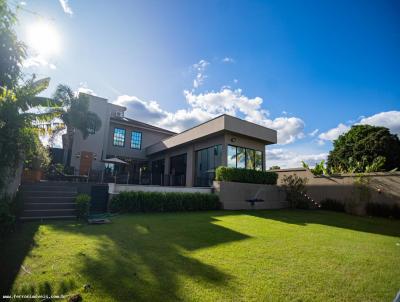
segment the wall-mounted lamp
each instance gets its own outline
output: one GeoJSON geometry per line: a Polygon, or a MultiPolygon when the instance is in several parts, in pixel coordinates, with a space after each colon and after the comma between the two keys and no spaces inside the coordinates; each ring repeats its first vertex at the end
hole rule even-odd
{"type": "Polygon", "coordinates": [[[80,153],[79,152],[75,154],[76,159],[77,158],[80,158],[80,153]]]}
{"type": "Polygon", "coordinates": [[[232,139],[231,137],[231,142],[236,142],[237,139],[234,137],[232,139]]]}

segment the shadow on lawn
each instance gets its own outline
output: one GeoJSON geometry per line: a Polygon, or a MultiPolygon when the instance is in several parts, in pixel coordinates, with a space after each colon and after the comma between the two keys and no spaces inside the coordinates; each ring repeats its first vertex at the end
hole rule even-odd
{"type": "Polygon", "coordinates": [[[104,239],[97,247],[95,256],[84,251],[75,251],[80,259],[79,264],[74,269],[87,279],[87,282],[93,286],[94,294],[111,296],[115,301],[149,301],[184,300],[181,290],[184,280],[203,285],[204,290],[214,287],[227,287],[233,294],[235,290],[227,282],[234,277],[220,271],[213,266],[202,262],[188,255],[186,252],[248,238],[247,236],[214,224],[212,216],[217,213],[205,213],[165,214],[129,215],[117,217],[111,225],[83,225],[73,224],[63,225],[57,224],[53,227],[63,232],[76,233],[87,236],[93,236],[104,239]]]}
{"type": "Polygon", "coordinates": [[[31,249],[35,246],[34,237],[38,229],[39,225],[38,223],[29,223],[29,227],[27,229],[25,224],[18,224],[15,232],[8,234],[6,238],[0,239],[0,294],[10,294],[11,292],[12,285],[18,273],[25,258],[31,249]]]}
{"type": "Polygon", "coordinates": [[[383,235],[400,237],[400,220],[390,220],[385,218],[369,217],[362,217],[348,214],[329,211],[299,210],[271,210],[269,211],[246,211],[245,213],[256,217],[275,220],[287,223],[305,226],[309,224],[318,224],[357,231],[383,235]]]}

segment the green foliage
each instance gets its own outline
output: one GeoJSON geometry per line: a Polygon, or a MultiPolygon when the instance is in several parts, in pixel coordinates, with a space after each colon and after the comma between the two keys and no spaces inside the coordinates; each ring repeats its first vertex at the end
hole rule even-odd
{"type": "Polygon", "coordinates": [[[380,203],[376,203],[368,202],[366,206],[366,211],[369,216],[373,216],[389,218],[400,219],[400,206],[396,204],[391,205],[380,203]]]}
{"type": "Polygon", "coordinates": [[[303,167],[309,170],[315,175],[327,175],[329,174],[327,169],[325,166],[325,161],[323,160],[321,160],[321,162],[316,164],[314,168],[310,168],[308,164],[303,161],[302,162],[303,167]]]}
{"type": "Polygon", "coordinates": [[[75,202],[76,202],[77,214],[78,218],[84,219],[88,217],[90,209],[91,196],[90,196],[86,194],[80,194],[76,197],[75,202]]]}
{"type": "Polygon", "coordinates": [[[0,87],[11,89],[16,86],[21,77],[21,66],[26,54],[25,49],[25,45],[17,39],[17,36],[14,27],[17,23],[17,19],[15,13],[9,9],[5,0],[0,0],[0,72],[0,87]]]}
{"type": "Polygon", "coordinates": [[[243,183],[268,184],[272,185],[277,184],[278,174],[274,172],[261,171],[246,169],[232,168],[221,166],[216,169],[216,180],[219,181],[242,182],[243,183]]]}
{"type": "Polygon", "coordinates": [[[340,135],[338,139],[333,142],[334,148],[329,154],[327,164],[329,170],[338,170],[355,173],[361,173],[367,170],[383,170],[388,171],[400,167],[400,141],[397,135],[390,133],[389,129],[383,127],[379,127],[367,125],[355,125],[347,133],[340,135]],[[385,158],[384,162],[381,157],[385,158]]]}
{"type": "Polygon", "coordinates": [[[110,212],[164,212],[187,211],[214,210],[219,209],[221,206],[217,195],[213,194],[171,192],[121,192],[121,193],[113,197],[110,203],[110,212]]]}
{"type": "Polygon", "coordinates": [[[48,161],[48,156],[43,148],[39,139],[39,134],[45,132],[45,130],[36,126],[43,121],[49,120],[58,114],[59,103],[46,98],[35,96],[47,88],[50,80],[46,79],[36,81],[34,77],[13,90],[4,88],[0,88],[0,183],[0,193],[6,181],[15,171],[17,166],[23,159],[30,163],[39,160],[45,165],[48,161]]]}
{"type": "Polygon", "coordinates": [[[309,179],[300,177],[295,174],[291,175],[285,175],[283,178],[283,187],[286,189],[287,199],[291,208],[310,209],[311,203],[306,194],[306,185],[309,179]]]}
{"type": "Polygon", "coordinates": [[[53,99],[63,104],[64,109],[61,111],[60,117],[63,122],[53,129],[51,140],[51,143],[59,133],[67,128],[66,142],[68,150],[72,148],[73,141],[73,137],[75,130],[80,131],[85,140],[93,131],[96,132],[101,128],[101,119],[93,112],[89,111],[89,100],[87,95],[81,93],[77,95],[73,92],[71,88],[65,85],[58,85],[53,97],[53,99]]]}
{"type": "Polygon", "coordinates": [[[10,232],[14,230],[16,222],[16,219],[19,215],[22,209],[22,200],[21,195],[22,194],[18,193],[13,196],[7,195],[3,195],[0,199],[0,238],[3,237],[10,232]]]}
{"type": "Polygon", "coordinates": [[[325,199],[320,202],[321,208],[321,209],[333,211],[340,212],[345,212],[345,206],[343,202],[338,201],[334,199],[326,198],[328,199],[325,199]]]}
{"type": "Polygon", "coordinates": [[[268,169],[271,170],[280,170],[281,169],[280,166],[275,165],[273,166],[272,166],[268,169]]]}

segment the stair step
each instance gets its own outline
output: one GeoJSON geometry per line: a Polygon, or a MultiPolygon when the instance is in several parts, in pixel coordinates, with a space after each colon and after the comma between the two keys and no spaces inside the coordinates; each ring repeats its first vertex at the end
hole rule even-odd
{"type": "Polygon", "coordinates": [[[77,190],[76,186],[60,185],[45,185],[37,184],[34,184],[30,185],[22,185],[21,187],[21,191],[23,192],[42,191],[54,191],[73,192],[77,192],[77,190]]]}
{"type": "Polygon", "coordinates": [[[24,210],[22,216],[23,217],[44,217],[63,216],[75,216],[76,218],[76,210],[74,209],[49,209],[45,210],[42,209],[38,210],[24,210]]]}
{"type": "Polygon", "coordinates": [[[78,194],[77,193],[76,191],[22,191],[22,196],[25,197],[43,196],[46,197],[59,197],[57,196],[63,197],[67,197],[69,196],[74,197],[78,194]]]}
{"type": "Polygon", "coordinates": [[[21,219],[20,220],[26,221],[31,220],[48,220],[53,219],[55,220],[60,219],[64,220],[65,219],[75,219],[78,217],[74,216],[45,216],[39,217],[41,216],[33,217],[27,217],[23,216],[19,218],[21,219]]]}
{"type": "Polygon", "coordinates": [[[75,196],[53,196],[47,197],[49,196],[28,196],[30,197],[25,197],[23,198],[24,202],[29,203],[70,203],[75,202],[75,196]]]}
{"type": "Polygon", "coordinates": [[[55,209],[53,210],[62,209],[75,209],[76,207],[76,203],[72,202],[60,202],[56,203],[52,202],[25,202],[24,205],[24,209],[27,210],[46,210],[55,209]]]}

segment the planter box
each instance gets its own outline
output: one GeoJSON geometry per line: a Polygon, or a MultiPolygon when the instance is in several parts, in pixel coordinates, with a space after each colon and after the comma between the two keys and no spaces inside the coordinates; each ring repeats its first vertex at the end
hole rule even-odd
{"type": "Polygon", "coordinates": [[[23,171],[21,179],[21,182],[26,183],[35,182],[39,182],[43,177],[43,171],[39,170],[32,170],[28,169],[23,171]]]}

